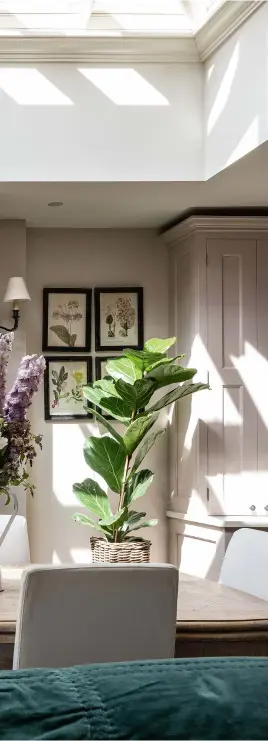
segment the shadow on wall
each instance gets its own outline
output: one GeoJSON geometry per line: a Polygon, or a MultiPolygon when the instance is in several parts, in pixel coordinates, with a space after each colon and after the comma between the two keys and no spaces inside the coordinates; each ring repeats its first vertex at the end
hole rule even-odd
{"type": "Polygon", "coordinates": [[[268,31],[268,6],[266,2],[230,39],[226,41],[207,63],[205,73],[205,178],[209,179],[218,172],[242,157],[268,139],[268,116],[267,112],[268,96],[267,84],[268,80],[267,51],[268,31]]]}

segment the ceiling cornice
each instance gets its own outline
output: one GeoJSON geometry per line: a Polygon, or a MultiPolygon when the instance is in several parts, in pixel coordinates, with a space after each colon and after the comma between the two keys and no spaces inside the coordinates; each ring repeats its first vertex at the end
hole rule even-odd
{"type": "Polygon", "coordinates": [[[197,232],[209,235],[213,233],[225,233],[230,232],[234,233],[247,234],[254,232],[264,232],[267,238],[268,230],[268,217],[260,216],[220,216],[198,215],[196,216],[191,216],[162,234],[161,237],[167,245],[171,246],[180,241],[197,232]]]}
{"type": "Polygon", "coordinates": [[[63,32],[58,35],[31,34],[26,30],[20,29],[20,35],[0,35],[0,63],[55,63],[104,64],[113,63],[117,64],[126,63],[192,63],[205,62],[214,51],[245,21],[267,0],[226,0],[203,26],[194,35],[168,36],[135,36],[131,35],[119,36],[111,34],[106,36],[80,35],[67,36],[63,32]]]}
{"type": "Polygon", "coordinates": [[[195,34],[195,39],[200,61],[205,62],[216,49],[250,17],[260,6],[264,4],[265,0],[226,0],[214,14],[195,34]]]}
{"type": "Polygon", "coordinates": [[[68,36],[30,36],[25,35],[18,37],[0,37],[0,63],[51,63],[55,62],[62,63],[91,63],[95,64],[122,63],[198,63],[199,59],[194,38],[190,37],[172,38],[116,37],[68,36]]]}

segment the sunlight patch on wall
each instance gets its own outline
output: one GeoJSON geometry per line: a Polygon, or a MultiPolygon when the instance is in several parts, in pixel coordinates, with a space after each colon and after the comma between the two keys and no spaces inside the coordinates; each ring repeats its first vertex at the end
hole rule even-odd
{"type": "Polygon", "coordinates": [[[53,473],[53,489],[54,495],[59,503],[65,507],[78,507],[78,502],[72,490],[73,483],[78,482],[90,477],[97,480],[97,476],[89,468],[84,460],[83,451],[83,446],[87,435],[92,434],[98,434],[96,428],[91,424],[81,426],[77,424],[63,423],[53,425],[52,430],[53,473]]]}
{"type": "Polygon", "coordinates": [[[105,95],[117,105],[122,106],[168,106],[169,102],[160,92],[135,70],[130,68],[79,68],[78,71],[105,95]]]}
{"type": "Polygon", "coordinates": [[[207,82],[209,82],[212,76],[213,72],[215,68],[215,63],[213,63],[209,68],[207,72],[207,82]]]}
{"type": "MultiPolygon", "coordinates": [[[[190,362],[189,363],[190,367],[196,367],[204,370],[198,373],[194,378],[194,382],[201,382],[205,383],[209,382],[211,389],[209,392],[201,392],[197,394],[200,413],[200,415],[207,423],[218,422],[222,422],[222,394],[218,392],[224,384],[223,380],[213,361],[204,345],[200,336],[196,334],[192,347],[190,362]],[[209,375],[205,377],[205,368],[209,375]]],[[[230,426],[242,425],[242,418],[228,391],[226,389],[225,398],[225,405],[226,423],[230,426]]]]}
{"type": "Polygon", "coordinates": [[[241,378],[257,410],[257,411],[265,426],[268,430],[268,402],[267,387],[268,365],[268,361],[249,342],[245,342],[244,355],[237,357],[231,355],[231,359],[234,366],[238,371],[241,378]]]}
{"type": "Polygon", "coordinates": [[[60,565],[61,563],[61,561],[56,551],[54,549],[52,556],[52,564],[55,565],[60,565]]]}
{"type": "Polygon", "coordinates": [[[231,155],[226,162],[225,167],[229,166],[236,161],[240,159],[253,150],[258,147],[259,143],[259,133],[258,116],[256,116],[236,147],[231,155]]]}
{"type": "Polygon", "coordinates": [[[208,118],[207,129],[207,135],[212,134],[211,133],[224,110],[230,94],[235,77],[238,65],[240,53],[240,42],[237,41],[223,78],[219,85],[217,93],[208,118]]]}
{"type": "Polygon", "coordinates": [[[65,95],[37,69],[29,68],[2,68],[0,70],[0,88],[19,105],[40,106],[68,106],[73,105],[73,101],[65,95]]]}
{"type": "MultiPolygon", "coordinates": [[[[88,564],[92,563],[92,553],[90,548],[89,547],[87,548],[71,548],[70,551],[71,561],[76,564],[88,564]]],[[[89,532],[91,532],[90,529],[89,532]]]]}

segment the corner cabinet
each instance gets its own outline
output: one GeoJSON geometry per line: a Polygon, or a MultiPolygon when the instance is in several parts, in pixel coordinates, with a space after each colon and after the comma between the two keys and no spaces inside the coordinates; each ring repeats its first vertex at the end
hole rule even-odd
{"type": "Polygon", "coordinates": [[[182,570],[199,575],[217,578],[224,553],[232,533],[239,526],[268,527],[268,239],[268,218],[212,217],[191,217],[164,234],[164,238],[170,249],[170,332],[178,337],[178,352],[186,352],[186,365],[199,369],[195,380],[209,383],[212,390],[199,393],[178,404],[172,416],[170,428],[170,478],[168,511],[170,540],[170,560],[180,563],[182,570]]]}

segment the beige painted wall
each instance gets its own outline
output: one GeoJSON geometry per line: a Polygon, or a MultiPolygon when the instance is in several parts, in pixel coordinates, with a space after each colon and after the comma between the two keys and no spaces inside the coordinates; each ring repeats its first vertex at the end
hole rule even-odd
{"type": "MultiPolygon", "coordinates": [[[[76,287],[110,285],[144,285],[145,338],[168,335],[168,263],[167,248],[158,242],[155,233],[148,231],[70,230],[28,229],[27,234],[27,285],[32,298],[32,303],[27,315],[27,353],[41,352],[42,310],[42,287],[76,287]]],[[[32,561],[86,561],[89,557],[89,538],[92,531],[73,522],[70,515],[79,508],[72,493],[72,483],[89,474],[83,459],[82,448],[85,435],[94,430],[93,424],[57,423],[44,422],[43,393],[41,391],[32,408],[31,416],[34,430],[43,434],[44,448],[35,465],[34,474],[37,491],[34,502],[29,504],[29,523],[32,561]]],[[[152,517],[158,517],[159,521],[157,528],[144,532],[145,536],[149,532],[153,543],[152,558],[157,561],[166,560],[166,519],[165,514],[167,499],[167,439],[162,439],[148,457],[147,465],[155,472],[155,481],[150,491],[140,505],[152,517]]],[[[95,356],[93,336],[92,349],[95,356]]]]}
{"type": "MultiPolygon", "coordinates": [[[[1,305],[0,324],[7,327],[12,326],[12,305],[2,303],[9,278],[13,276],[21,276],[25,278],[26,272],[26,230],[24,221],[10,221],[2,220],[0,223],[0,301],[1,305]]],[[[15,378],[21,358],[26,353],[26,339],[25,326],[26,314],[25,307],[21,306],[21,318],[19,327],[15,334],[12,354],[10,360],[8,371],[8,390],[9,390],[15,378]]],[[[23,490],[16,489],[19,501],[19,510],[21,514],[25,514],[25,496],[23,490]]],[[[11,507],[5,507],[3,498],[0,498],[0,513],[7,513],[11,511],[11,507]]]]}

